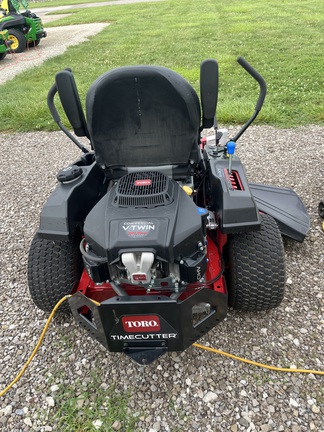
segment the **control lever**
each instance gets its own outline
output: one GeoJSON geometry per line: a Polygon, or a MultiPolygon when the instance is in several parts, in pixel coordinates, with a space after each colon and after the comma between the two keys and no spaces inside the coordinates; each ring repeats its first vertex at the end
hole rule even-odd
{"type": "Polygon", "coordinates": [[[236,145],[234,141],[229,141],[227,144],[227,152],[229,156],[229,167],[228,169],[230,175],[232,171],[232,158],[235,152],[236,145]]]}

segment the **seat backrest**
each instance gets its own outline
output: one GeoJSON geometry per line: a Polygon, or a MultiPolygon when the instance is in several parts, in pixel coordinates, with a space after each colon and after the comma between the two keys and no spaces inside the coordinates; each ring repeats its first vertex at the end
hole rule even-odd
{"type": "Polygon", "coordinates": [[[150,167],[168,165],[188,165],[190,160],[197,160],[198,156],[199,130],[201,117],[199,100],[195,91],[185,79],[175,72],[163,67],[155,66],[130,66],[114,69],[104,74],[93,83],[88,92],[86,100],[86,107],[87,121],[90,137],[95,153],[97,162],[102,166],[109,168],[128,167],[150,167]]]}

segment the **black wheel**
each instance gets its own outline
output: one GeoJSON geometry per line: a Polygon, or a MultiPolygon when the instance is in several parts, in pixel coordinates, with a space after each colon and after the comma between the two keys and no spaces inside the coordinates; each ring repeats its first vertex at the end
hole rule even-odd
{"type": "MultiPolygon", "coordinates": [[[[30,294],[32,299],[37,307],[47,312],[51,311],[59,300],[66,295],[71,294],[82,273],[82,259],[79,247],[80,239],[76,239],[67,241],[53,241],[41,238],[36,234],[31,244],[28,260],[28,281],[30,294]]],[[[69,306],[65,302],[58,311],[69,312],[69,306]]]]}
{"type": "Polygon", "coordinates": [[[0,61],[4,59],[6,55],[6,52],[2,52],[4,53],[0,53],[0,61]]]}
{"type": "Polygon", "coordinates": [[[261,217],[261,230],[252,232],[241,233],[228,236],[228,240],[226,253],[227,260],[226,279],[228,287],[229,305],[237,310],[246,311],[261,311],[277,307],[281,302],[284,296],[285,280],[285,255],[282,238],[277,224],[273,218],[268,215],[264,214],[261,217]]]}
{"type": "Polygon", "coordinates": [[[30,48],[37,47],[39,45],[40,41],[40,39],[36,39],[38,40],[33,40],[35,41],[28,42],[28,47],[30,48]]]}
{"type": "Polygon", "coordinates": [[[10,45],[10,49],[16,53],[20,53],[24,51],[26,48],[26,40],[24,34],[20,31],[12,28],[12,29],[7,30],[9,31],[8,39],[12,41],[12,44],[10,45]]]}
{"type": "Polygon", "coordinates": [[[324,201],[320,201],[319,205],[318,206],[318,213],[321,218],[324,218],[324,201]]]}

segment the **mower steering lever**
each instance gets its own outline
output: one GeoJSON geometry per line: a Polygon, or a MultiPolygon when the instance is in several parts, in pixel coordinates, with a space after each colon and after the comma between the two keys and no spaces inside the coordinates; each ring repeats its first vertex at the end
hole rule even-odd
{"type": "Polygon", "coordinates": [[[50,89],[47,96],[47,101],[48,107],[54,120],[56,123],[60,122],[60,117],[58,113],[54,104],[54,97],[57,92],[57,89],[56,84],[53,84],[53,85],[50,89]]]}
{"type": "Polygon", "coordinates": [[[84,147],[63,125],[61,121],[60,117],[56,109],[54,102],[54,98],[57,92],[57,87],[55,83],[54,83],[50,89],[47,96],[47,104],[52,116],[54,120],[58,125],[61,130],[77,145],[81,151],[85,153],[89,153],[89,150],[84,147]]]}
{"type": "Polygon", "coordinates": [[[263,105],[266,94],[267,88],[266,83],[262,76],[242,57],[240,55],[237,60],[238,63],[256,80],[259,84],[260,88],[260,92],[258,100],[256,105],[255,108],[256,111],[260,111],[263,105]]]}
{"type": "Polygon", "coordinates": [[[263,105],[266,94],[267,88],[266,83],[262,76],[242,57],[240,55],[237,60],[238,63],[257,81],[260,87],[259,97],[255,107],[255,111],[251,117],[243,126],[240,130],[231,141],[236,142],[240,137],[252,123],[255,119],[260,111],[263,105]]]}

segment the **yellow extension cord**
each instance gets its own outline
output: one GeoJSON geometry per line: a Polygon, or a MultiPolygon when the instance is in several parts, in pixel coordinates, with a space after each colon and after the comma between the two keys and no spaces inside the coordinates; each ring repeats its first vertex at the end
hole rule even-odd
{"type": "Polygon", "coordinates": [[[324,375],[324,371],[310,370],[306,369],[288,368],[283,368],[264,364],[243,358],[212,348],[202,345],[195,343],[192,345],[198,348],[218,354],[249,364],[259,367],[265,368],[266,369],[280,372],[299,373],[304,373],[313,374],[324,375]]]}
{"type": "MultiPolygon", "coordinates": [[[[234,355],[212,348],[196,343],[192,345],[197,348],[228,357],[245,363],[264,368],[270,370],[281,372],[298,373],[306,373],[311,374],[324,375],[324,371],[298,369],[282,368],[274,366],[267,365],[243,358],[234,355]]],[[[18,382],[21,377],[36,354],[42,342],[44,337],[55,314],[57,310],[61,305],[66,300],[71,297],[71,295],[67,295],[60,300],[55,306],[52,311],[46,323],[39,339],[32,353],[23,367],[19,373],[16,377],[5,389],[0,392],[0,397],[2,397],[8,390],[12,388],[14,384],[18,382]]],[[[98,307],[101,304],[92,300],[98,307]]]]}
{"type": "Polygon", "coordinates": [[[0,397],[1,397],[19,380],[36,354],[41,344],[50,324],[57,310],[61,305],[62,303],[72,296],[70,295],[63,297],[55,306],[52,311],[47,321],[39,339],[37,344],[32,353],[23,367],[19,373],[16,377],[5,389],[0,392],[0,397]]]}

